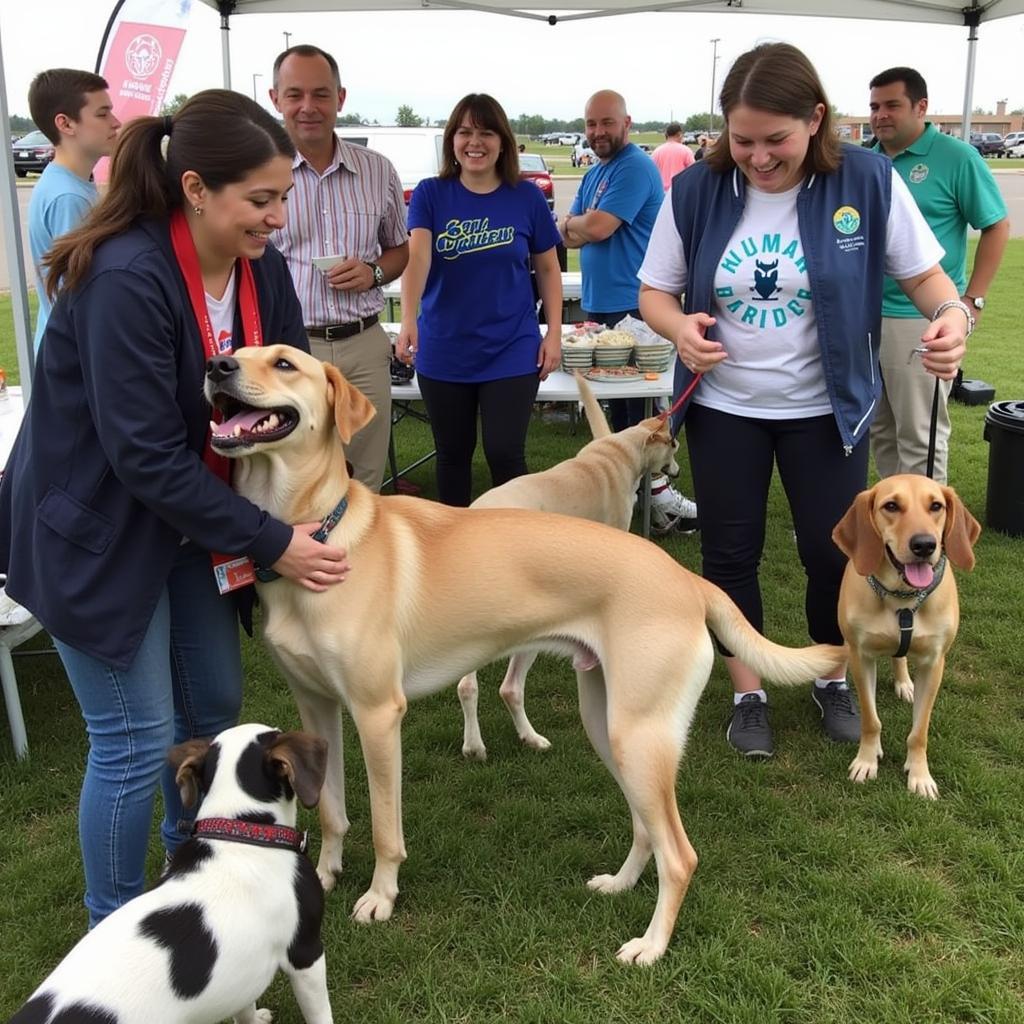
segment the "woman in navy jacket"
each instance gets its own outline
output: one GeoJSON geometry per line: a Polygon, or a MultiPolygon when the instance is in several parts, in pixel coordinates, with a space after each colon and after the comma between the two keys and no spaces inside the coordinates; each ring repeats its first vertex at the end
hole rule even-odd
{"type": "Polygon", "coordinates": [[[125,128],[113,159],[108,193],[81,227],[58,241],[48,258],[48,280],[59,295],[42,342],[31,402],[0,487],[0,566],[8,572],[7,593],[33,613],[52,635],[85,718],[91,747],[80,802],[80,833],[91,926],[143,890],[144,861],[156,787],[163,773],[163,842],[170,852],[184,839],[176,826],[183,809],[164,755],[171,743],[217,733],[238,720],[242,680],[235,595],[219,593],[210,552],[251,558],[315,590],[339,581],[348,569],[343,554],[312,539],[313,524],[283,524],[234,493],[207,450],[211,410],[201,394],[206,358],[265,338],[308,349],[299,303],[282,257],[266,243],[270,231],[282,226],[294,150],[285,132],[261,107],[237,93],[214,89],[194,96],[173,118],[139,118],[125,128]]]}
{"type": "MultiPolygon", "coordinates": [[[[702,528],[703,574],[724,589],[759,630],[763,619],[758,573],[763,546],[768,488],[776,465],[790,505],[799,556],[807,576],[805,603],[809,634],[817,642],[842,644],[836,609],[845,559],[831,541],[831,530],[866,483],[869,427],[881,387],[878,360],[883,276],[896,278],[917,307],[933,321],[922,337],[921,363],[938,378],[953,379],[973,322],[953,283],[939,267],[942,250],[889,161],[839,142],[831,123],[831,108],[815,70],[803,53],[788,44],[764,44],[740,56],[725,79],[720,98],[727,131],[704,161],[676,177],[657,220],[640,274],[643,319],[678,347],[677,394],[703,373],[687,414],[687,440],[702,528]]],[[[727,740],[747,756],[769,756],[774,749],[761,680],[736,658],[726,656],[735,696],[727,740]]],[[[859,719],[842,671],[816,682],[812,691],[826,733],[832,740],[854,742],[859,738],[859,719]]]]}

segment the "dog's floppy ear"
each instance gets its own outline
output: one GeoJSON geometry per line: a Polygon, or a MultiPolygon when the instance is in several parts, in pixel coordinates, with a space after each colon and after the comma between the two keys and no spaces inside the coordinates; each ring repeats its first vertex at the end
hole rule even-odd
{"type": "Polygon", "coordinates": [[[334,409],[335,420],[338,432],[344,444],[350,443],[352,437],[376,415],[376,409],[364,394],[348,382],[337,368],[326,361],[323,365],[327,383],[327,399],[334,409]]]}
{"type": "Polygon", "coordinates": [[[868,576],[877,570],[884,553],[883,541],[876,528],[874,521],[874,488],[858,493],[853,503],[832,532],[832,540],[852,562],[858,574],[868,576]]]}
{"type": "Polygon", "coordinates": [[[210,739],[192,739],[171,748],[168,754],[168,761],[175,769],[175,782],[178,787],[184,807],[191,808],[197,804],[201,790],[201,781],[204,764],[211,745],[210,739]]]}
{"type": "Polygon", "coordinates": [[[949,559],[955,567],[971,571],[975,564],[973,546],[982,532],[980,524],[966,508],[960,498],[952,488],[943,485],[942,489],[946,502],[946,517],[943,533],[943,540],[946,553],[949,559]]]}
{"type": "Polygon", "coordinates": [[[325,741],[308,733],[300,732],[288,732],[280,735],[274,742],[267,755],[277,774],[288,779],[299,801],[307,808],[314,807],[318,803],[326,772],[327,745],[325,741]]]}

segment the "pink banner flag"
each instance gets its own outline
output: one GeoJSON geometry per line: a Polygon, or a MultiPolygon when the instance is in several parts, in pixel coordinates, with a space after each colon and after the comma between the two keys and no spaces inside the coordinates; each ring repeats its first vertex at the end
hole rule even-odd
{"type": "MultiPolygon", "coordinates": [[[[107,80],[115,114],[123,124],[140,115],[158,115],[164,103],[186,31],[192,0],[126,0],[119,9],[115,21],[108,32],[106,49],[102,59],[100,74],[107,80]]],[[[107,161],[103,159],[93,172],[96,181],[106,181],[108,174],[107,161]]]]}

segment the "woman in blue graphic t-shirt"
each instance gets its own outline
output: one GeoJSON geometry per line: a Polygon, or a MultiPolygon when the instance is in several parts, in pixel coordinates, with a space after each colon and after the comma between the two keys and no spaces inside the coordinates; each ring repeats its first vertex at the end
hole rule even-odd
{"type": "Polygon", "coordinates": [[[559,235],[541,192],[531,181],[520,182],[516,140],[502,107],[489,95],[471,94],[459,101],[447,122],[443,143],[443,166],[439,177],[423,180],[414,191],[409,208],[410,260],[402,279],[402,323],[396,351],[402,361],[415,363],[435,442],[439,499],[446,504],[468,507],[472,494],[471,466],[476,443],[476,418],[480,416],[484,449],[494,487],[527,472],[524,441],[538,385],[560,362],[561,278],[556,252],[559,235]],[[531,256],[548,328],[542,340],[530,277],[531,256]]]}

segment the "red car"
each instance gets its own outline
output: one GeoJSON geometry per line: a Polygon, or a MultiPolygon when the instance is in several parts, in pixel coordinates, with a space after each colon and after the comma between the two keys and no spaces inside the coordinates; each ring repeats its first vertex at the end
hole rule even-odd
{"type": "Polygon", "coordinates": [[[519,153],[520,178],[524,180],[530,180],[539,187],[547,202],[549,209],[553,210],[555,205],[554,194],[554,187],[550,172],[542,156],[535,154],[519,153]]]}

